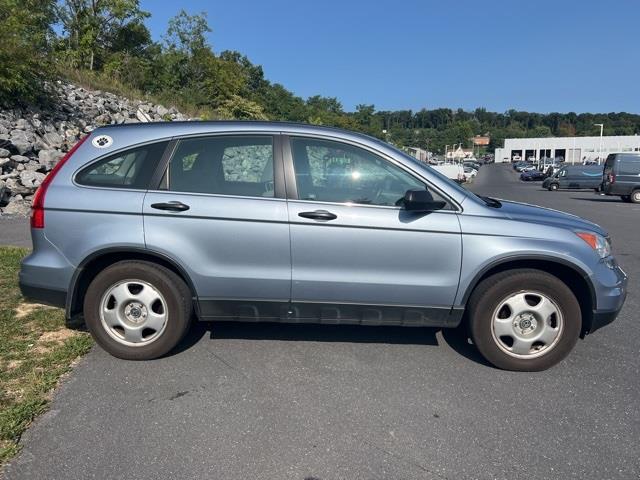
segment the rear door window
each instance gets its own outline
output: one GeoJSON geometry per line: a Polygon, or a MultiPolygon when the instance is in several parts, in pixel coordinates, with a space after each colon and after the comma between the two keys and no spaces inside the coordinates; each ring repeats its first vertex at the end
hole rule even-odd
{"type": "Polygon", "coordinates": [[[82,185],[100,187],[138,189],[147,189],[150,181],[164,153],[168,142],[159,142],[116,153],[86,167],[77,174],[75,179],[78,184],[82,185]]]}
{"type": "Polygon", "coordinates": [[[274,197],[274,169],[273,138],[269,136],[215,136],[181,139],[169,164],[167,188],[171,191],[197,193],[260,197],[274,197]]]}

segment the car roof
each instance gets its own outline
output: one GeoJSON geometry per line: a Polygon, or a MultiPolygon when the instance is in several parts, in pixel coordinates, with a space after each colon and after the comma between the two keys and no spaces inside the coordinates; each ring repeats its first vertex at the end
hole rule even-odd
{"type": "Polygon", "coordinates": [[[207,131],[214,132],[231,131],[251,131],[276,133],[285,131],[290,132],[321,134],[331,134],[341,136],[354,136],[369,140],[380,141],[376,138],[368,135],[335,127],[294,122],[278,121],[232,120],[215,120],[209,121],[196,120],[192,121],[172,121],[129,123],[100,126],[99,130],[129,130],[150,129],[180,131],[180,134],[199,133],[207,131]]]}

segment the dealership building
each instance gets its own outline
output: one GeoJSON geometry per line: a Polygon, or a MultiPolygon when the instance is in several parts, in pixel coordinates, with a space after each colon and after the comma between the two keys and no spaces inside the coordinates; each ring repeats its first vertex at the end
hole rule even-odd
{"type": "Polygon", "coordinates": [[[610,153],[625,152],[640,152],[640,136],[636,135],[628,136],[609,136],[569,137],[527,138],[521,138],[505,139],[504,148],[495,148],[495,162],[509,162],[514,159],[520,160],[563,157],[566,162],[580,164],[588,160],[598,160],[603,161],[610,153]]]}

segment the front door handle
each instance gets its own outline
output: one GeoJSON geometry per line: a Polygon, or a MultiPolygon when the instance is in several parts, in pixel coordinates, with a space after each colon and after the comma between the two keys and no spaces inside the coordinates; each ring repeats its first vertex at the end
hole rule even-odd
{"type": "Polygon", "coordinates": [[[189,206],[181,202],[177,201],[171,201],[164,203],[157,203],[151,204],[151,207],[155,209],[162,210],[179,212],[189,210],[189,206]]]}
{"type": "Polygon", "coordinates": [[[316,210],[314,211],[304,212],[300,212],[298,215],[301,217],[317,220],[322,220],[327,221],[336,219],[337,215],[325,210],[316,210]]]}

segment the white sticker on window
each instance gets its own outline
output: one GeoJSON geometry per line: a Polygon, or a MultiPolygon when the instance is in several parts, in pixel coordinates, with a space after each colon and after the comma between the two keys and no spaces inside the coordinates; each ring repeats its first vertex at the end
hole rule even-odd
{"type": "Polygon", "coordinates": [[[110,136],[106,135],[100,135],[93,139],[92,142],[93,146],[97,148],[106,148],[110,147],[113,143],[113,139],[110,136]]]}

